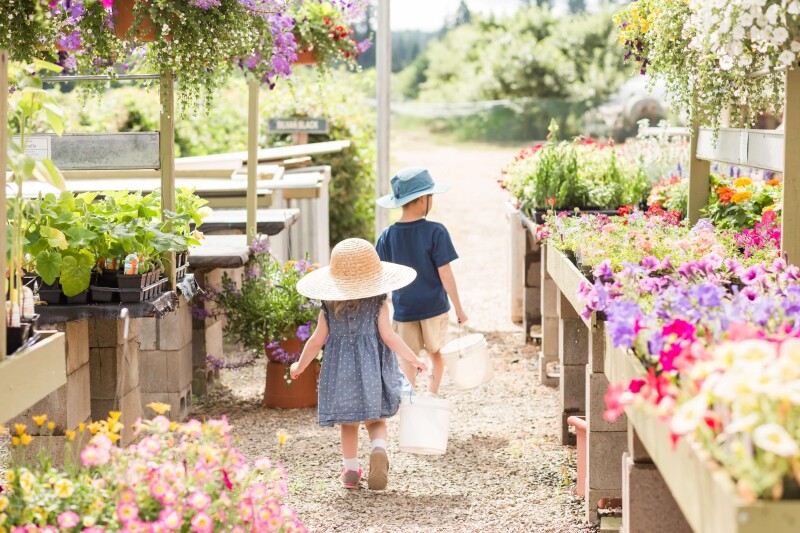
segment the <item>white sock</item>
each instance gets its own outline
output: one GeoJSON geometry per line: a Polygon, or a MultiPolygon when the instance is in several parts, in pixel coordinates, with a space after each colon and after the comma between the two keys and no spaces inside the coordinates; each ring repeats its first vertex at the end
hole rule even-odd
{"type": "Polygon", "coordinates": [[[359,472],[359,461],[357,457],[350,459],[343,459],[343,466],[345,471],[354,471],[359,472]]]}
{"type": "Polygon", "coordinates": [[[372,450],[373,450],[378,447],[385,449],[387,448],[387,444],[385,440],[383,439],[375,439],[371,441],[372,450]]]}

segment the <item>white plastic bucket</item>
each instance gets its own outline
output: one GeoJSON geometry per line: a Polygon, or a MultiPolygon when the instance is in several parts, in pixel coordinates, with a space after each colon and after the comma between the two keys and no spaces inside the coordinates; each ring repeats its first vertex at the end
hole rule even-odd
{"type": "Polygon", "coordinates": [[[400,423],[399,432],[399,447],[402,452],[424,455],[441,455],[445,453],[447,447],[451,409],[448,400],[434,397],[402,396],[399,412],[400,423]]]}
{"type": "Polygon", "coordinates": [[[448,374],[457,388],[463,390],[475,388],[491,380],[494,374],[493,363],[488,353],[488,347],[483,334],[475,333],[448,342],[440,351],[448,370],[448,374]]]}

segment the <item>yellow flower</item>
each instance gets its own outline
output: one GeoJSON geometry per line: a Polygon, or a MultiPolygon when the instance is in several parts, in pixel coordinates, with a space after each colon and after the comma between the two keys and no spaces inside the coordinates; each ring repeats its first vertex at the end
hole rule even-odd
{"type": "Polygon", "coordinates": [[[53,421],[49,421],[51,422],[48,422],[47,426],[50,431],[54,430],[55,426],[55,424],[53,421]]]}
{"type": "Polygon", "coordinates": [[[109,434],[108,437],[114,445],[115,444],[121,439],[120,435],[116,434],[109,434]]]}
{"type": "Polygon", "coordinates": [[[74,490],[73,484],[70,480],[66,479],[61,479],[56,482],[54,488],[56,495],[60,498],[69,498],[73,494],[74,490]]]}
{"type": "Polygon", "coordinates": [[[743,188],[752,185],[753,183],[752,179],[751,179],[747,177],[741,177],[737,179],[736,179],[734,183],[734,187],[739,188],[743,188]]]}
{"type": "Polygon", "coordinates": [[[121,415],[121,411],[112,411],[110,412],[109,413],[109,420],[112,421],[119,421],[121,415]]]}
{"type": "Polygon", "coordinates": [[[170,421],[169,426],[169,430],[174,432],[178,427],[179,426],[178,422],[174,421],[170,421]]]}
{"type": "Polygon", "coordinates": [[[9,483],[13,483],[16,479],[16,475],[14,471],[10,470],[7,470],[5,474],[6,481],[9,483]]]}
{"type": "Polygon", "coordinates": [[[752,192],[748,191],[741,191],[743,192],[738,192],[734,194],[731,198],[731,202],[738,204],[747,200],[752,197],[752,192]]]}
{"type": "Polygon", "coordinates": [[[85,423],[80,423],[78,427],[78,431],[79,433],[83,433],[84,432],[86,427],[85,423]]]}
{"type": "Polygon", "coordinates": [[[14,447],[18,447],[20,444],[20,439],[18,436],[14,436],[11,440],[14,447]]]}
{"type": "Polygon", "coordinates": [[[21,474],[19,481],[20,485],[24,492],[29,492],[33,489],[34,481],[35,483],[35,478],[31,473],[26,471],[21,474]]]}
{"type": "Polygon", "coordinates": [[[153,402],[145,406],[149,408],[159,415],[163,415],[167,412],[171,410],[171,406],[169,404],[158,402],[153,402]]]}
{"type": "Polygon", "coordinates": [[[0,512],[4,512],[7,507],[9,502],[8,498],[4,495],[0,495],[0,512]]]}
{"type": "Polygon", "coordinates": [[[45,414],[41,415],[32,417],[33,421],[35,422],[37,426],[41,427],[47,420],[48,416],[45,414]]]}
{"type": "Polygon", "coordinates": [[[27,446],[33,441],[32,436],[31,436],[27,434],[23,434],[20,436],[20,440],[23,446],[27,446]]]}
{"type": "Polygon", "coordinates": [[[17,435],[22,435],[25,431],[27,427],[25,424],[18,424],[18,423],[13,426],[15,426],[15,430],[17,435]]]}
{"type": "Polygon", "coordinates": [[[282,432],[278,432],[278,442],[279,446],[283,446],[288,439],[288,435],[286,433],[282,432]]]}
{"type": "MultiPolygon", "coordinates": [[[[4,524],[6,522],[7,516],[5,513],[0,513],[0,524],[4,524]]],[[[7,531],[6,527],[0,526],[0,533],[6,533],[7,531]]]]}
{"type": "Polygon", "coordinates": [[[774,210],[776,207],[776,205],[774,204],[769,206],[768,206],[763,209],[763,211],[774,211],[774,210]]]}
{"type": "Polygon", "coordinates": [[[46,523],[47,519],[47,513],[44,509],[40,507],[36,507],[31,511],[32,513],[36,518],[40,524],[42,524],[46,523]]]}
{"type": "Polygon", "coordinates": [[[66,430],[65,433],[66,436],[70,442],[74,441],[74,440],[76,436],[76,431],[66,430]]]}

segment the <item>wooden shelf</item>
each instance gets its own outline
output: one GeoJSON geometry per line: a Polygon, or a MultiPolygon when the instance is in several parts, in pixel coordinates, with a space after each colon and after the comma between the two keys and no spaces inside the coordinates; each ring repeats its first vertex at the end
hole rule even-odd
{"type": "Polygon", "coordinates": [[[704,160],[734,164],[781,172],[783,168],[784,154],[784,131],[770,130],[759,130],[736,128],[721,128],[715,144],[713,137],[713,130],[709,128],[700,128],[698,133],[697,152],[697,158],[704,160]]]}
{"type": "Polygon", "coordinates": [[[42,337],[35,345],[0,362],[0,396],[3,400],[0,404],[0,422],[8,421],[26,410],[66,383],[65,333],[53,331],[39,331],[42,337]]]}
{"type": "MultiPolygon", "coordinates": [[[[546,267],[549,274],[562,293],[568,300],[579,315],[585,306],[585,304],[577,295],[578,289],[581,283],[588,280],[566,256],[560,251],[551,246],[548,246],[546,256],[546,267]]],[[[590,328],[592,327],[595,319],[595,313],[592,314],[589,320],[581,317],[585,324],[590,328]]]]}
{"type": "MultiPolygon", "coordinates": [[[[675,500],[695,533],[787,533],[800,531],[800,500],[770,501],[764,499],[749,505],[738,496],[733,480],[698,444],[682,439],[673,450],[667,424],[658,421],[652,416],[635,409],[627,409],[626,414],[654,463],[658,468],[675,500]]],[[[632,352],[613,347],[607,333],[606,342],[605,373],[611,383],[623,382],[646,374],[643,366],[632,352]]]]}

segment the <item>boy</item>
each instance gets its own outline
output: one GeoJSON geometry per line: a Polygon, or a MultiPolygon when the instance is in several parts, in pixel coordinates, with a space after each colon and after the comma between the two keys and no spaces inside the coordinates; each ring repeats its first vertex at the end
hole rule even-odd
{"type": "MultiPolygon", "coordinates": [[[[448,295],[453,304],[459,324],[464,324],[468,319],[462,308],[450,263],[458,257],[447,230],[442,224],[425,220],[432,206],[432,195],[445,192],[449,189],[449,185],[435,183],[427,170],[422,168],[404,168],[391,178],[392,193],[377,200],[379,206],[385,208],[402,207],[403,211],[400,220],[383,231],[376,244],[376,249],[381,260],[396,263],[414,268],[417,272],[417,278],[408,286],[393,292],[392,301],[394,309],[393,328],[417,355],[424,349],[428,352],[432,363],[427,392],[437,396],[444,368],[440,352],[447,339],[449,302],[448,295]]],[[[412,386],[415,382],[415,371],[413,366],[400,359],[400,366],[412,386]]]]}

